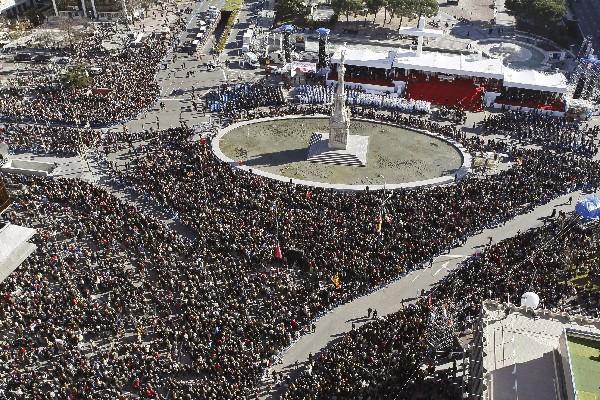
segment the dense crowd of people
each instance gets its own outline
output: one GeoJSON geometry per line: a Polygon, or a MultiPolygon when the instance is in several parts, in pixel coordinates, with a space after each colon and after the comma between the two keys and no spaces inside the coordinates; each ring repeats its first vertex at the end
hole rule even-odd
{"type": "MultiPolygon", "coordinates": [[[[389,94],[380,94],[368,93],[363,90],[354,88],[346,90],[346,104],[350,106],[361,106],[377,108],[382,110],[421,113],[426,114],[431,112],[431,103],[426,101],[409,99],[389,94]]],[[[297,102],[304,104],[328,104],[332,102],[334,91],[334,86],[316,85],[301,85],[296,87],[294,96],[297,102]]]]}
{"type": "MultiPolygon", "coordinates": [[[[426,347],[426,329],[434,308],[443,309],[449,329],[458,333],[470,328],[480,314],[483,300],[510,301],[519,305],[521,294],[530,291],[536,292],[542,300],[541,307],[556,311],[600,318],[600,294],[595,288],[599,281],[597,262],[600,251],[597,242],[600,237],[600,225],[594,223],[581,225],[578,216],[553,213],[542,227],[529,230],[490,246],[483,252],[469,258],[456,270],[434,287],[430,295],[419,300],[417,304],[345,334],[341,341],[309,360],[300,377],[294,381],[284,381],[287,399],[330,398],[335,395],[350,398],[385,398],[400,393],[407,398],[413,398],[413,393],[428,389],[425,370],[433,372],[434,368],[421,368],[429,365],[425,356],[432,350],[426,347]],[[412,356],[409,360],[398,360],[404,350],[412,356]],[[418,318],[407,318],[407,312],[420,311],[418,318]]],[[[438,393],[426,398],[447,398],[438,393]]],[[[449,389],[448,385],[436,383],[436,387],[449,389]]],[[[459,398],[453,391],[450,398],[459,398]]]]}
{"type": "Polygon", "coordinates": [[[102,131],[82,128],[71,128],[55,126],[36,125],[26,124],[4,124],[0,129],[0,142],[6,143],[14,154],[25,153],[44,154],[60,156],[75,156],[82,150],[96,144],[101,136],[102,131]]]}
{"type": "Polygon", "coordinates": [[[434,291],[434,298],[438,301],[447,304],[450,312],[454,315],[458,330],[463,329],[478,316],[483,300],[490,299],[502,302],[509,301],[520,305],[520,296],[527,291],[537,292],[541,300],[541,307],[557,311],[566,311],[596,318],[600,317],[600,293],[594,290],[596,262],[600,250],[596,242],[600,236],[600,226],[596,223],[582,225],[576,215],[560,214],[552,218],[542,227],[524,232],[493,245],[483,253],[470,258],[455,272],[442,281],[434,291]],[[588,277],[584,282],[576,282],[575,278],[583,277],[588,277]]]}
{"type": "MultiPolygon", "coordinates": [[[[363,193],[351,195],[304,188],[268,180],[232,169],[213,157],[208,141],[193,142],[189,140],[190,132],[174,129],[162,140],[153,141],[137,148],[138,160],[115,172],[120,178],[148,193],[152,193],[159,203],[172,209],[182,222],[199,234],[200,248],[218,248],[223,254],[219,264],[225,269],[228,263],[234,266],[237,258],[264,265],[273,260],[273,247],[279,242],[284,250],[292,248],[302,249],[307,267],[295,279],[317,282],[328,290],[317,295],[318,301],[309,301],[308,314],[314,316],[333,306],[372,289],[409,270],[413,269],[482,228],[497,224],[565,192],[579,188],[596,186],[600,177],[596,171],[596,162],[541,150],[512,148],[512,156],[520,161],[512,169],[481,179],[470,179],[453,186],[394,193],[379,235],[375,232],[376,210],[381,194],[363,193]],[[336,289],[327,284],[333,275],[338,275],[343,285],[336,289]],[[279,220],[279,233],[274,229],[279,220]],[[342,234],[332,235],[330,229],[342,234]]],[[[440,124],[421,118],[395,113],[382,113],[375,109],[356,108],[355,113],[365,117],[378,118],[419,128],[439,131],[475,149],[505,148],[502,142],[488,142],[466,137],[451,125],[440,124]]],[[[244,117],[259,117],[263,114],[295,111],[301,113],[324,112],[327,106],[290,107],[246,113],[244,117]]],[[[297,318],[296,325],[307,326],[309,319],[297,318]]],[[[316,298],[304,292],[307,299],[316,298]]],[[[291,304],[304,304],[301,299],[291,304]]]]}
{"type": "Polygon", "coordinates": [[[155,100],[159,92],[159,86],[154,78],[161,62],[169,49],[169,42],[158,36],[150,38],[140,47],[127,47],[114,54],[102,47],[102,36],[89,36],[84,43],[76,47],[73,57],[73,65],[92,65],[98,73],[88,73],[90,82],[82,87],[67,82],[63,82],[57,77],[50,76],[47,82],[27,87],[4,88],[0,93],[0,117],[7,122],[37,122],[86,126],[102,126],[135,117],[140,111],[150,106],[155,100]]]}
{"type": "Polygon", "coordinates": [[[283,399],[319,399],[323,398],[382,399],[460,399],[460,389],[458,372],[455,360],[447,356],[443,358],[454,360],[452,369],[448,371],[436,371],[436,355],[434,349],[427,343],[427,331],[432,312],[431,307],[421,299],[415,304],[411,304],[405,307],[401,303],[399,311],[378,319],[373,319],[358,329],[354,328],[335,343],[318,354],[309,358],[300,376],[296,380],[283,379],[280,385],[283,387],[283,399]]]}
{"type": "MultiPolygon", "coordinates": [[[[293,342],[318,314],[355,296],[364,293],[419,265],[484,227],[502,222],[524,209],[546,201],[560,193],[598,181],[594,162],[533,150],[518,150],[515,155],[523,161],[512,169],[483,179],[468,179],[455,185],[393,194],[380,233],[375,230],[376,210],[385,195],[377,193],[348,194],[294,186],[235,171],[212,155],[209,141],[190,141],[192,130],[180,128],[155,133],[156,139],[142,144],[126,143],[139,158],[115,174],[177,212],[180,220],[197,232],[198,240],[192,244],[164,230],[160,225],[100,189],[78,181],[10,177],[11,182],[23,184],[30,190],[19,197],[9,217],[15,222],[40,223],[39,249],[26,265],[1,285],[6,303],[3,320],[17,320],[17,328],[4,332],[7,349],[4,378],[7,390],[32,395],[54,392],[56,397],[79,397],[92,394],[98,398],[117,398],[123,390],[149,397],[162,396],[208,398],[250,396],[278,350],[293,342]],[[289,248],[302,249],[305,268],[291,267],[286,260],[289,248]],[[280,242],[284,259],[274,257],[273,248],[280,242]],[[341,281],[339,288],[330,281],[336,273],[341,281]],[[44,361],[44,367],[33,372],[30,368],[44,361]],[[38,306],[32,310],[30,299],[36,299],[38,306]],[[15,375],[15,367],[29,371],[15,375]]],[[[387,118],[427,128],[438,127],[462,140],[457,130],[416,117],[387,114],[387,118]]],[[[421,348],[409,343],[398,357],[411,357],[421,348]]],[[[366,380],[372,389],[381,376],[375,375],[366,380]]],[[[112,132],[108,137],[115,142],[127,135],[112,132]]],[[[413,344],[410,332],[400,340],[413,344]]],[[[397,370],[399,377],[413,368],[397,370]]]]}
{"type": "Polygon", "coordinates": [[[284,104],[285,100],[282,88],[278,85],[272,85],[261,83],[244,83],[232,85],[224,85],[207,93],[206,98],[206,108],[212,112],[229,112],[235,110],[245,110],[267,106],[276,106],[284,104]]]}
{"type": "MultiPolygon", "coordinates": [[[[427,328],[435,311],[444,314],[448,330],[459,333],[471,328],[478,317],[484,300],[510,301],[518,305],[523,292],[534,291],[543,299],[542,308],[599,318],[600,293],[593,289],[598,282],[597,259],[600,252],[597,241],[600,236],[600,227],[597,223],[581,225],[576,217],[559,214],[549,219],[543,227],[532,229],[492,245],[482,252],[470,258],[433,288],[430,294],[419,299],[417,303],[345,334],[340,342],[311,358],[298,379],[293,381],[283,380],[286,399],[310,399],[339,397],[348,398],[395,398],[401,392],[400,398],[414,398],[415,394],[429,389],[427,382],[440,377],[434,375],[432,347],[427,346],[427,328]],[[574,283],[583,276],[587,277],[585,282],[574,283]]],[[[447,393],[431,393],[423,398],[460,398],[454,390],[447,393]]],[[[442,379],[456,376],[456,362],[453,370],[441,375],[442,379]]],[[[450,385],[437,382],[434,386],[442,390],[452,389],[450,385]]]]}
{"type": "Polygon", "coordinates": [[[287,386],[283,399],[349,398],[362,399],[371,398],[385,399],[394,393],[402,398],[412,398],[413,392],[423,390],[422,384],[428,373],[420,367],[425,361],[428,349],[424,339],[427,316],[427,312],[422,306],[412,306],[382,319],[376,319],[344,335],[341,341],[311,358],[299,379],[288,383],[284,381],[283,385],[287,386]]]}
{"type": "Polygon", "coordinates": [[[534,90],[519,88],[509,87],[507,88],[502,88],[500,96],[495,101],[500,104],[512,105],[537,109],[543,109],[563,112],[565,101],[560,93],[550,93],[534,90]]]}
{"type": "Polygon", "coordinates": [[[597,139],[600,132],[600,127],[586,128],[577,122],[564,118],[553,117],[532,113],[509,111],[490,115],[482,123],[482,127],[485,133],[505,135],[520,142],[525,145],[534,144],[560,152],[571,152],[588,157],[592,157],[598,153],[597,139]]]}
{"type": "MultiPolygon", "coordinates": [[[[123,398],[224,399],[257,397],[256,390],[280,350],[294,342],[324,312],[420,267],[485,228],[496,226],[558,196],[578,189],[595,188],[600,184],[600,168],[593,156],[598,129],[583,130],[564,120],[545,121],[544,117],[510,113],[487,118],[483,125],[487,132],[501,133],[540,148],[527,148],[467,135],[455,126],[404,113],[376,95],[349,91],[351,117],[372,119],[435,132],[462,143],[470,151],[503,151],[516,161],[511,168],[480,177],[469,177],[450,185],[387,193],[369,191],[350,193],[305,187],[268,179],[229,167],[212,153],[210,136],[193,140],[195,132],[185,126],[159,131],[118,131],[102,133],[85,129],[8,124],[0,134],[15,152],[39,152],[73,156],[81,146],[97,148],[115,183],[129,186],[173,213],[177,220],[194,232],[195,239],[186,239],[104,189],[79,180],[2,176],[15,191],[12,209],[3,218],[38,229],[37,250],[0,285],[0,343],[3,347],[0,386],[8,398],[123,398]],[[109,153],[126,150],[126,163],[110,162],[109,153]]],[[[537,291],[548,308],[576,307],[581,314],[597,315],[599,296],[588,286],[577,286],[569,280],[585,271],[593,281],[600,273],[596,265],[597,226],[582,227],[562,214],[543,227],[501,242],[469,260],[434,289],[430,298],[347,333],[338,344],[309,359],[306,371],[295,381],[285,380],[286,399],[347,398],[386,398],[436,392],[436,396],[451,396],[443,380],[429,387],[434,367],[426,337],[433,305],[443,304],[457,330],[466,328],[485,299],[518,298],[526,288],[537,291]]],[[[48,121],[98,124],[123,118],[153,99],[154,81],[146,78],[142,93],[132,90],[104,104],[97,99],[78,103],[82,92],[61,90],[33,96],[19,112],[12,94],[0,99],[0,111],[18,121],[54,103],[42,116],[48,121]]],[[[280,87],[260,83],[220,87],[206,96],[208,109],[220,112],[223,125],[245,119],[294,114],[330,114],[329,104],[286,104],[280,87]]],[[[167,44],[155,43],[119,54],[124,76],[106,61],[98,82],[126,88],[153,72],[167,44]],[[149,69],[130,71],[127,63],[141,63],[149,69]]],[[[322,96],[310,88],[304,96],[322,96]]],[[[413,101],[411,111],[422,107],[413,101]]]]}

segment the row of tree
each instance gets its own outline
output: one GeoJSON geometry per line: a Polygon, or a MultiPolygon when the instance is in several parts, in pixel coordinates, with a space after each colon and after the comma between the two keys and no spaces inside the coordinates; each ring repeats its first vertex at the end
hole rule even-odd
{"type": "MultiPolygon", "coordinates": [[[[394,17],[400,17],[400,26],[404,18],[411,20],[421,16],[431,17],[436,15],[439,9],[438,0],[332,0],[331,5],[336,16],[344,15],[347,22],[351,15],[373,16],[373,22],[375,22],[377,16],[382,10],[384,13],[384,25],[391,22],[394,17]]],[[[310,11],[309,2],[306,0],[277,0],[276,6],[277,18],[279,22],[294,20],[300,15],[304,16],[308,15],[310,11]]]]}
{"type": "Polygon", "coordinates": [[[378,14],[383,10],[384,14],[384,25],[391,22],[394,17],[401,17],[400,26],[404,18],[411,20],[421,16],[431,17],[436,15],[439,9],[438,0],[332,0],[331,4],[334,11],[337,15],[345,15],[347,22],[350,15],[356,15],[373,16],[374,23],[378,14]]]}
{"type": "Polygon", "coordinates": [[[566,13],[566,4],[565,0],[506,0],[506,8],[518,18],[523,18],[536,25],[541,27],[552,28],[559,24],[566,13]]]}

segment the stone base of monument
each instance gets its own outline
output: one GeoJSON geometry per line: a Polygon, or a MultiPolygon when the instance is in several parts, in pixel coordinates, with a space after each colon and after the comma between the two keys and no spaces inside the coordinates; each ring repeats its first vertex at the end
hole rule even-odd
{"type": "Polygon", "coordinates": [[[326,164],[332,164],[350,166],[367,166],[367,155],[369,136],[348,135],[346,149],[330,149],[328,145],[329,137],[329,133],[319,132],[314,132],[310,139],[308,152],[307,161],[326,164]]]}

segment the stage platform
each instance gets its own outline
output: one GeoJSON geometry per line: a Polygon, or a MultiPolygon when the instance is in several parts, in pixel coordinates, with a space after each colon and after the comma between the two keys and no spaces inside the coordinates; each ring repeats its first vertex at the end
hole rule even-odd
{"type": "Polygon", "coordinates": [[[475,85],[471,80],[463,80],[457,79],[450,81],[440,80],[432,77],[429,81],[425,80],[409,81],[406,91],[408,99],[421,100],[428,101],[436,105],[451,107],[460,107],[469,111],[477,112],[483,110],[483,98],[484,88],[475,85]]]}

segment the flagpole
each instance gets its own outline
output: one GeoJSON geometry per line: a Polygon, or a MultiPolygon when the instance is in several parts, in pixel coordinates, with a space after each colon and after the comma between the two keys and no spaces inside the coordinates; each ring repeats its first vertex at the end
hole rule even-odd
{"type": "Polygon", "coordinates": [[[275,212],[276,228],[276,239],[278,242],[278,215],[276,202],[274,206],[275,212]]]}

